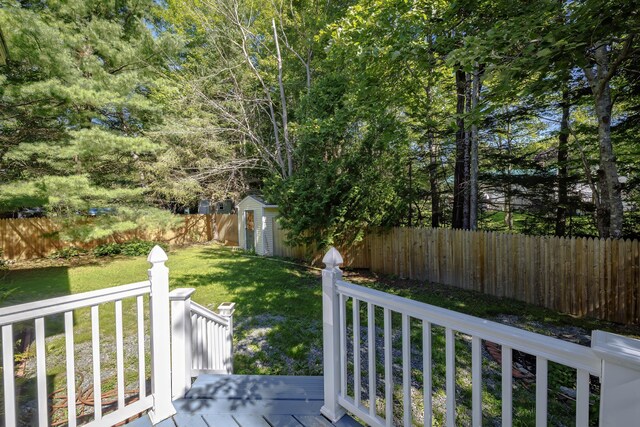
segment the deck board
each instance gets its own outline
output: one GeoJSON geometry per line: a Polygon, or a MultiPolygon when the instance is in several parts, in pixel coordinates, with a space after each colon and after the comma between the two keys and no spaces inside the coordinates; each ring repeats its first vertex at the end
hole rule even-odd
{"type": "MultiPolygon", "coordinates": [[[[160,424],[163,427],[329,427],[333,426],[344,427],[362,426],[349,416],[344,417],[336,423],[332,424],[319,413],[324,401],[322,377],[288,376],[199,375],[186,396],[173,402],[178,414],[160,424]]],[[[127,427],[148,427],[142,420],[138,426],[131,422],[127,427]]]]}
{"type": "Polygon", "coordinates": [[[258,415],[235,415],[234,418],[238,425],[244,427],[271,427],[267,422],[262,416],[258,415]]]}
{"type": "Polygon", "coordinates": [[[268,415],[264,417],[268,423],[272,426],[283,427],[304,427],[294,416],[290,415],[268,415]]]}

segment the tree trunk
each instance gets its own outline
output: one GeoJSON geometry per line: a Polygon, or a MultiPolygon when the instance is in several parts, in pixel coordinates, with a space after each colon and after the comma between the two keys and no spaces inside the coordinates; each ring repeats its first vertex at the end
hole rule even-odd
{"type": "Polygon", "coordinates": [[[285,91],[283,81],[283,66],[275,20],[274,18],[272,21],[276,51],[278,68],[278,81],[280,93],[282,112],[282,122],[283,136],[287,160],[287,166],[288,176],[291,177],[293,173],[293,148],[289,137],[288,126],[288,115],[285,91]]]}
{"type": "MultiPolygon", "coordinates": [[[[466,230],[470,230],[470,190],[471,184],[470,175],[471,161],[470,157],[471,139],[471,129],[465,129],[464,146],[464,196],[463,219],[463,224],[462,228],[466,230]]],[[[465,117],[469,117],[472,109],[472,76],[469,74],[465,74],[465,117]]]]}
{"type": "MultiPolygon", "coordinates": [[[[610,59],[609,46],[601,42],[595,50],[595,70],[589,66],[584,67],[584,71],[590,84],[594,96],[598,127],[600,165],[599,176],[601,208],[599,214],[609,218],[598,218],[599,233],[601,237],[609,237],[618,238],[622,237],[623,215],[622,193],[617,170],[616,158],[613,151],[611,136],[611,116],[613,101],[611,95],[611,90],[609,82],[618,63],[610,70],[610,59]]],[[[620,53],[622,58],[626,53],[620,53]]]]}
{"type": "MultiPolygon", "coordinates": [[[[469,227],[472,231],[477,229],[478,215],[478,189],[479,185],[478,178],[478,126],[475,119],[471,127],[470,156],[470,171],[469,182],[470,186],[469,209],[469,227]]],[[[471,109],[477,114],[478,105],[480,93],[480,76],[481,70],[477,63],[474,68],[471,95],[471,109]]]]}
{"type": "Polygon", "coordinates": [[[433,228],[438,228],[440,225],[440,194],[438,190],[438,179],[437,175],[438,161],[438,155],[437,148],[435,144],[433,132],[430,131],[428,135],[428,143],[430,159],[429,168],[429,181],[431,192],[431,224],[433,228]]]}
{"type": "Polygon", "coordinates": [[[457,127],[456,136],[456,159],[454,177],[454,191],[453,210],[452,227],[458,229],[463,228],[464,209],[465,167],[465,137],[464,122],[465,100],[466,78],[465,72],[461,69],[457,69],[455,73],[457,101],[456,104],[456,123],[457,127]]]}
{"type": "Polygon", "coordinates": [[[564,236],[566,233],[566,224],[568,204],[568,170],[567,166],[568,160],[569,117],[570,113],[569,91],[566,85],[562,92],[562,100],[561,104],[562,112],[562,116],[560,126],[560,131],[558,139],[558,152],[557,156],[558,164],[558,173],[557,177],[558,193],[558,204],[556,214],[556,219],[555,236],[564,236]]]}

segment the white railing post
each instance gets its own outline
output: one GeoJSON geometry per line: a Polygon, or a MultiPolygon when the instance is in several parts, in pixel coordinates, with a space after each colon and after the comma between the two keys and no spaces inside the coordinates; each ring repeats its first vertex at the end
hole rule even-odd
{"type": "Polygon", "coordinates": [[[322,271],[323,317],[323,359],[324,369],[323,373],[324,383],[324,404],[321,409],[321,413],[333,422],[337,421],[345,414],[345,410],[338,404],[338,397],[340,390],[340,344],[339,299],[336,289],[336,281],[342,277],[342,273],[338,266],[343,263],[342,255],[332,246],[323,259],[325,267],[322,271]]]}
{"type": "Polygon", "coordinates": [[[192,349],[191,300],[191,296],[196,290],[192,288],[181,288],[176,289],[169,293],[169,297],[171,305],[171,374],[172,398],[176,399],[184,397],[187,392],[191,387],[192,349]]]}
{"type": "Polygon", "coordinates": [[[153,406],[148,415],[154,425],[176,413],[171,397],[171,375],[170,352],[168,348],[170,344],[169,287],[169,269],[164,265],[168,258],[161,246],[154,246],[147,259],[152,267],[148,270],[149,280],[151,284],[150,309],[151,315],[151,378],[152,384],[153,406]]]}
{"type": "Polygon", "coordinates": [[[228,320],[228,326],[225,331],[225,335],[224,358],[224,363],[227,374],[233,374],[233,314],[235,310],[235,303],[224,302],[218,308],[219,314],[228,320]]]}
{"type": "Polygon", "coordinates": [[[600,403],[600,426],[626,426],[637,425],[640,418],[640,364],[640,340],[630,338],[602,331],[594,331],[592,335],[592,348],[596,354],[602,358],[601,392],[600,403]]]}

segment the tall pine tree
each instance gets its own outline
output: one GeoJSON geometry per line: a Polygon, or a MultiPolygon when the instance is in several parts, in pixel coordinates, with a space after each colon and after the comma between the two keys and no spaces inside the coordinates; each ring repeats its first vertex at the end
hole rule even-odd
{"type": "Polygon", "coordinates": [[[91,208],[114,208],[118,215],[102,219],[103,224],[92,228],[84,238],[101,237],[109,232],[136,227],[143,217],[148,224],[150,210],[145,200],[145,190],[148,184],[144,171],[163,147],[147,137],[148,131],[162,122],[162,105],[152,98],[157,70],[169,70],[171,54],[176,51],[177,43],[167,33],[154,31],[152,13],[155,5],[154,1],[100,0],[73,0],[44,2],[3,2],[0,8],[0,21],[9,54],[7,64],[0,69],[0,211],[8,212],[27,207],[43,206],[51,217],[70,219],[91,208]]]}

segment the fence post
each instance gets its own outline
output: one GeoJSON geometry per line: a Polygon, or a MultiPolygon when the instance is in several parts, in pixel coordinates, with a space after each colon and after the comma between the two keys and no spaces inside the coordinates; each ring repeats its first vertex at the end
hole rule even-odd
{"type": "Polygon", "coordinates": [[[169,297],[171,305],[171,354],[172,358],[171,362],[172,398],[176,399],[184,397],[187,392],[191,387],[192,352],[191,296],[196,290],[192,288],[182,288],[176,289],[169,293],[169,297]]]}
{"type": "Polygon", "coordinates": [[[320,412],[333,422],[337,421],[345,414],[345,410],[338,404],[338,397],[340,390],[340,344],[339,299],[336,289],[336,282],[342,277],[342,273],[338,266],[343,263],[342,255],[332,246],[322,260],[326,267],[322,271],[323,313],[323,360],[324,368],[323,372],[324,384],[324,403],[320,412]]]}
{"type": "Polygon", "coordinates": [[[600,403],[600,426],[627,426],[636,425],[640,419],[640,375],[640,340],[630,338],[602,331],[593,331],[592,336],[592,348],[596,354],[602,358],[601,394],[600,403]]]}
{"type": "Polygon", "coordinates": [[[155,246],[150,253],[147,260],[151,265],[148,274],[151,285],[150,311],[151,317],[151,377],[153,401],[153,406],[148,415],[154,425],[159,422],[170,417],[176,413],[171,397],[171,385],[170,342],[169,291],[169,269],[164,265],[168,258],[161,246],[155,246]]]}
{"type": "Polygon", "coordinates": [[[225,331],[226,337],[225,335],[224,360],[224,364],[228,375],[233,373],[233,314],[235,310],[235,303],[223,302],[218,308],[219,314],[228,320],[228,326],[225,331]]]}

